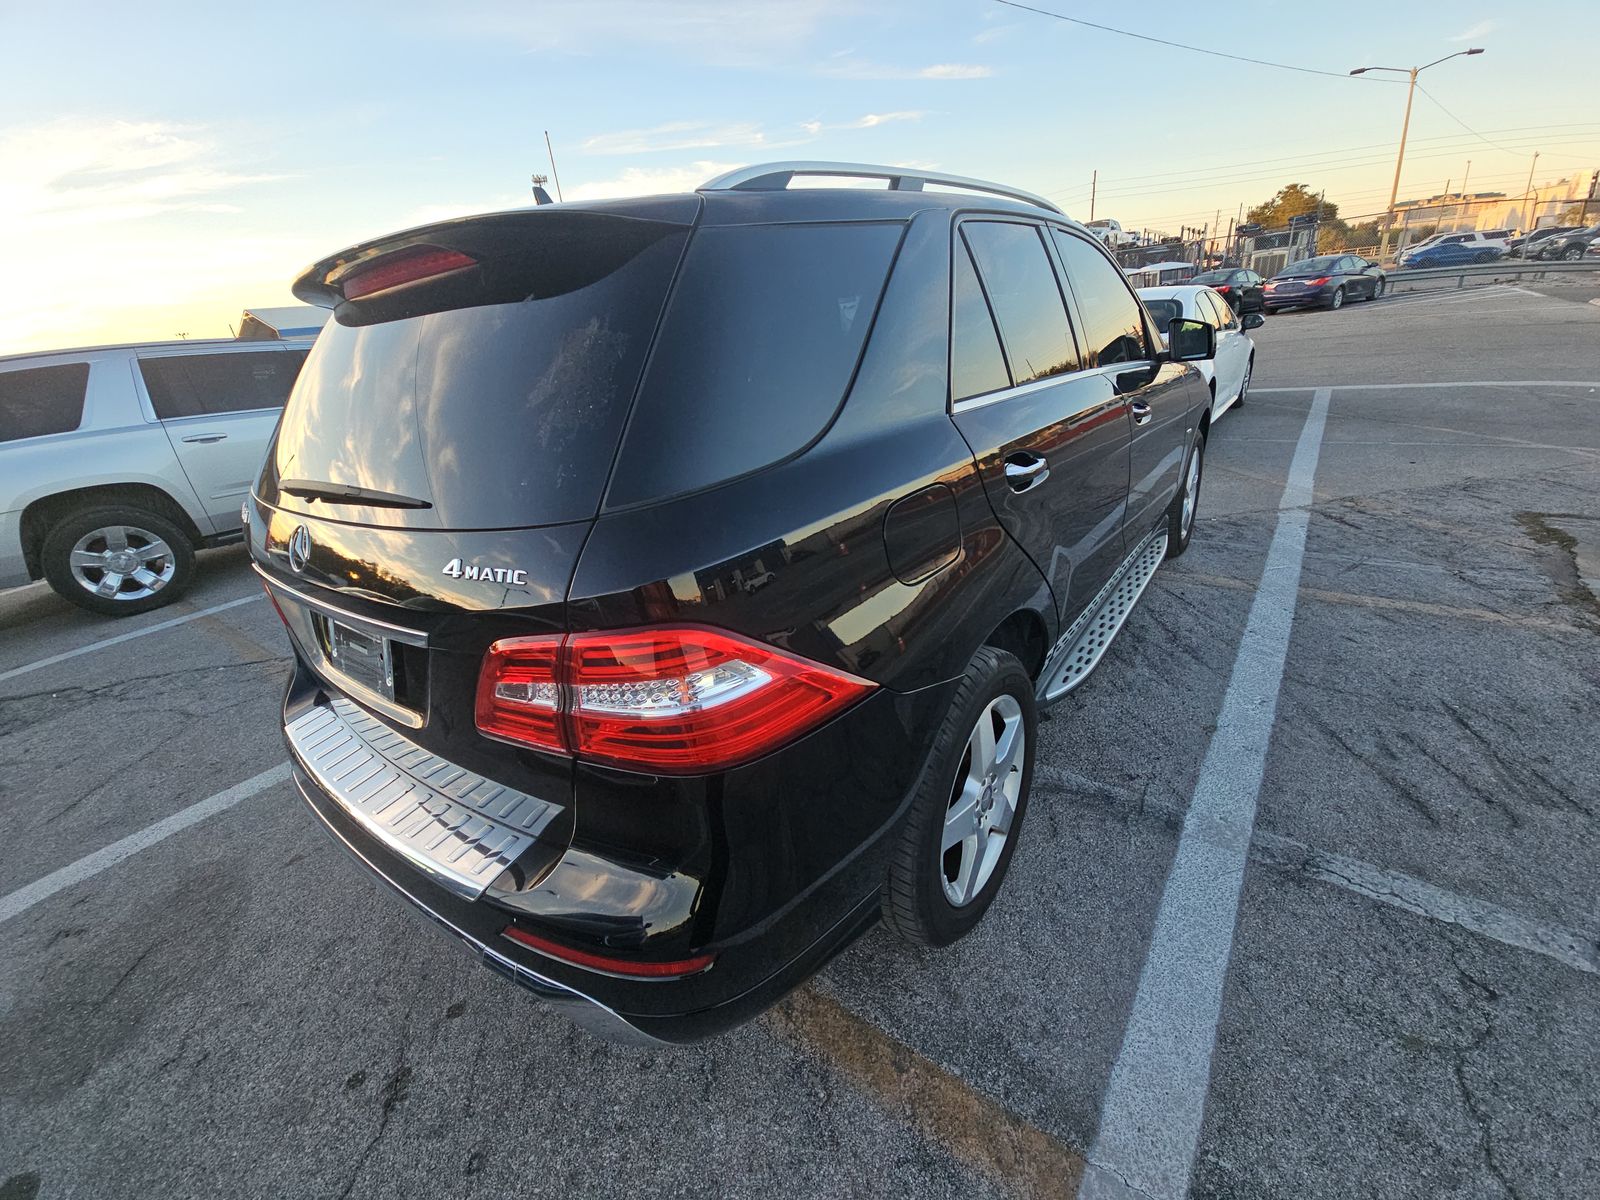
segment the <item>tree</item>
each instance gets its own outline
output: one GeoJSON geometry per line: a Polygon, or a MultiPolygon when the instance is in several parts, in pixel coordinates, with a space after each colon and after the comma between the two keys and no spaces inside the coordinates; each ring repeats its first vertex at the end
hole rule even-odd
{"type": "Polygon", "coordinates": [[[1286,226],[1293,217],[1316,212],[1321,223],[1337,220],[1338,208],[1337,203],[1322,201],[1319,212],[1318,196],[1302,183],[1292,183],[1282,188],[1270,199],[1248,210],[1246,221],[1259,224],[1268,230],[1286,226]]]}

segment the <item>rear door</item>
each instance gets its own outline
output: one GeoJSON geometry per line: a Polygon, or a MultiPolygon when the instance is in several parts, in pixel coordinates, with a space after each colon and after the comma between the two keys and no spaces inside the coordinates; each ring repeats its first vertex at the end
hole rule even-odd
{"type": "Polygon", "coordinates": [[[1083,608],[1118,565],[1122,555],[1122,520],[1127,491],[1129,430],[1125,403],[1108,375],[1085,365],[1072,331],[1063,293],[1043,227],[1029,222],[972,218],[961,223],[954,240],[951,354],[952,416],[974,453],[989,501],[1004,526],[1049,579],[1064,624],[1083,608]]]}
{"type": "Polygon", "coordinates": [[[1126,525],[1130,548],[1155,525],[1176,493],[1198,395],[1205,398],[1194,372],[1183,364],[1156,365],[1157,346],[1146,327],[1143,315],[1123,273],[1105,253],[1081,236],[1055,228],[1052,236],[1064,265],[1086,359],[1114,391],[1130,435],[1126,525]]]}
{"type": "Polygon", "coordinates": [[[140,354],[137,368],[153,413],[162,424],[185,473],[216,533],[239,528],[240,506],[261,468],[274,428],[308,351],[304,348],[272,346],[246,351],[140,354]]]}
{"type": "Polygon", "coordinates": [[[1215,367],[1216,397],[1219,408],[1231,403],[1238,393],[1243,381],[1245,367],[1252,347],[1248,338],[1243,334],[1239,319],[1223,297],[1202,290],[1197,296],[1201,309],[1199,318],[1213,324],[1217,330],[1215,367]]]}

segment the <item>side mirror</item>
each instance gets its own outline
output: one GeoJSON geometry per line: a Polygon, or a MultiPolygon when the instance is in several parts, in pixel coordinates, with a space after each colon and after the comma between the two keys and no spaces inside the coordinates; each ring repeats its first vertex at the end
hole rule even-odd
{"type": "Polygon", "coordinates": [[[1261,327],[1266,323],[1263,314],[1256,312],[1252,312],[1243,315],[1241,319],[1241,328],[1246,331],[1261,327]]]}
{"type": "Polygon", "coordinates": [[[1210,360],[1215,358],[1216,330],[1211,324],[1191,319],[1177,318],[1169,322],[1168,337],[1172,360],[1181,362],[1210,360]]]}

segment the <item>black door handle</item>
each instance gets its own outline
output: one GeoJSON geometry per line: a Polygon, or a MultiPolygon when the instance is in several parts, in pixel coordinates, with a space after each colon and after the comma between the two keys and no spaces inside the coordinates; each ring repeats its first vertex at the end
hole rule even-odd
{"type": "Polygon", "coordinates": [[[1014,492],[1022,493],[1036,486],[1047,478],[1049,473],[1047,459],[1029,452],[1015,452],[1005,459],[1004,472],[1007,484],[1014,492]]]}

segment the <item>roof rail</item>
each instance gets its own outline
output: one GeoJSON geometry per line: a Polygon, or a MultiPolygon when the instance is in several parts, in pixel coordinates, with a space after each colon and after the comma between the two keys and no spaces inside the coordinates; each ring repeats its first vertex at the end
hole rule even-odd
{"type": "Polygon", "coordinates": [[[724,173],[700,185],[699,191],[747,190],[754,191],[785,190],[796,176],[812,176],[881,179],[888,180],[890,190],[921,191],[925,184],[934,184],[1003,196],[1062,215],[1063,209],[1039,195],[1005,185],[966,177],[930,171],[869,164],[817,161],[788,161],[752,165],[724,173]]]}

